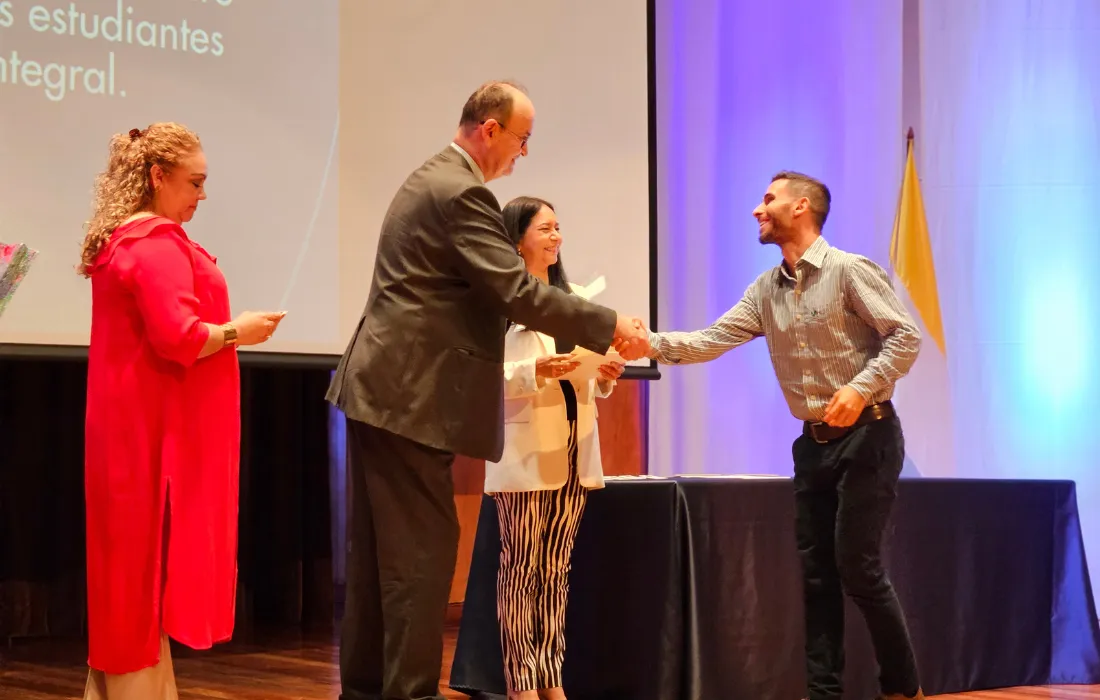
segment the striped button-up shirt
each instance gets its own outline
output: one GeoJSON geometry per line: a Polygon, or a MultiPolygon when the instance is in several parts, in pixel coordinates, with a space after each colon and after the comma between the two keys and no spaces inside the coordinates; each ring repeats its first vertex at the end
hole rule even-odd
{"type": "Polygon", "coordinates": [[[907,373],[917,357],[921,340],[919,329],[898,299],[884,270],[869,259],[831,247],[821,236],[805,252],[791,275],[784,264],[763,273],[751,284],[740,301],[708,328],[693,332],[650,333],[650,357],[665,365],[707,362],[759,336],[765,336],[772,363],[792,415],[801,420],[820,421],[834,393],[847,384],[857,391],[870,405],[892,398],[895,382],[907,373]]]}

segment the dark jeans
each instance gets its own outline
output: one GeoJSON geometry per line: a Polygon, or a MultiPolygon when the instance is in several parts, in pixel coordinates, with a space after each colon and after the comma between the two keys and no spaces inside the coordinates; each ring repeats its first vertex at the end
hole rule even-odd
{"type": "Polygon", "coordinates": [[[868,627],[879,667],[881,692],[914,695],[919,687],[918,673],[904,614],[881,561],[881,543],[894,501],[904,455],[904,441],[899,419],[891,417],[860,426],[841,438],[823,445],[804,434],[793,443],[797,542],[803,571],[804,587],[807,679],[810,700],[837,700],[841,698],[844,663],[844,593],[859,607],[868,627]]]}
{"type": "Polygon", "coordinates": [[[345,609],[340,654],[341,700],[443,700],[438,686],[442,667],[444,622],[456,563],[459,535],[451,468],[455,456],[412,441],[367,424],[348,419],[347,423],[349,479],[351,493],[350,538],[345,609]]]}

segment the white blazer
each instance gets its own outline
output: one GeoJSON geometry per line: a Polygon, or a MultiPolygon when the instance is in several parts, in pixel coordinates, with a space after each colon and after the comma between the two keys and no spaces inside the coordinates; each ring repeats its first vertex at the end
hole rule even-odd
{"type": "MultiPolygon", "coordinates": [[[[506,333],[504,362],[505,396],[504,420],[505,424],[504,447],[500,462],[486,462],[485,493],[554,490],[565,486],[569,471],[568,450],[569,428],[564,394],[557,379],[536,379],[535,366],[538,357],[554,354],[554,339],[544,334],[516,325],[506,333]]],[[[595,401],[611,394],[615,381],[594,380],[572,381],[577,398],[578,473],[581,484],[588,488],[602,488],[604,484],[595,401]]],[[[571,284],[575,293],[582,293],[584,289],[571,284]]]]}

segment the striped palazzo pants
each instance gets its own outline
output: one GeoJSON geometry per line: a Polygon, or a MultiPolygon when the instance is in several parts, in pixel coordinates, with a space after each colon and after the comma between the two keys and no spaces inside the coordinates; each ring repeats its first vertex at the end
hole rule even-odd
{"type": "Polygon", "coordinates": [[[569,444],[569,476],[564,487],[553,491],[501,492],[493,494],[497,507],[502,547],[497,586],[498,613],[506,679],[510,692],[561,687],[561,672],[565,651],[564,628],[571,555],[575,538],[587,498],[587,489],[580,484],[577,469],[577,422],[571,421],[569,444]]]}

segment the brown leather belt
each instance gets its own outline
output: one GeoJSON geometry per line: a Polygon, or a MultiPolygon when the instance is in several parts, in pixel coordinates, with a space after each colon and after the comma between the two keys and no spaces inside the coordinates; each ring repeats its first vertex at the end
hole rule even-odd
{"type": "Polygon", "coordinates": [[[854,423],[847,427],[834,427],[822,422],[804,421],[804,434],[820,444],[825,444],[843,437],[856,428],[885,418],[889,418],[896,415],[892,402],[889,400],[866,407],[854,423]]]}

